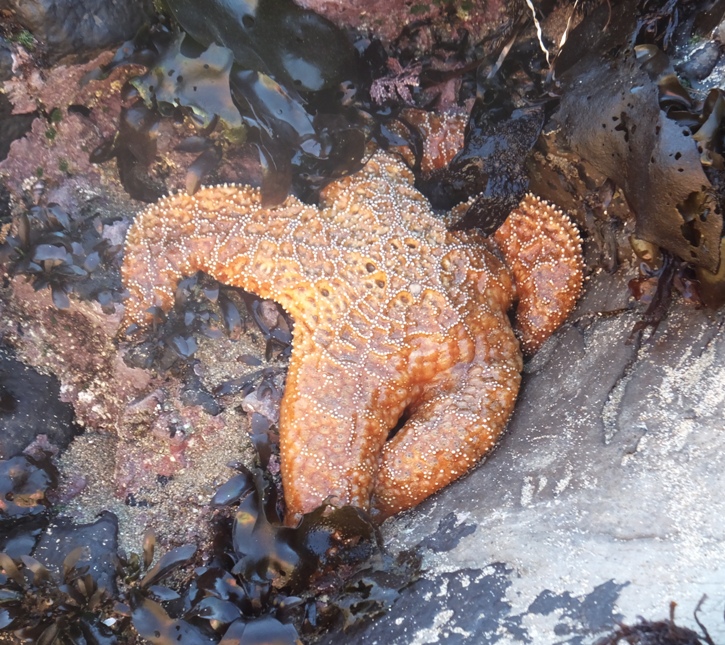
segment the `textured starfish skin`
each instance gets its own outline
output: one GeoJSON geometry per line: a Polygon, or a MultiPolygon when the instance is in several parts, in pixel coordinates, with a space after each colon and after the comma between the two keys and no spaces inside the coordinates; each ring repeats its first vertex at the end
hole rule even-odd
{"type": "MultiPolygon", "coordinates": [[[[430,111],[413,108],[407,108],[398,115],[401,120],[392,121],[389,126],[391,130],[405,140],[409,139],[413,133],[403,124],[406,123],[419,133],[421,149],[420,169],[423,176],[429,175],[434,171],[445,167],[463,147],[465,142],[464,133],[469,117],[468,113],[445,114],[441,115],[430,111]]],[[[413,167],[415,163],[415,153],[406,145],[395,147],[395,151],[402,157],[409,167],[413,167]]]]}
{"type": "Polygon", "coordinates": [[[183,277],[201,269],[223,283],[237,286],[280,303],[295,320],[292,356],[281,410],[280,434],[283,486],[290,521],[326,501],[369,508],[381,519],[416,504],[469,470],[493,445],[508,421],[519,389],[522,353],[506,312],[518,298],[517,325],[524,351],[534,351],[569,313],[582,286],[581,241],[566,215],[529,196],[491,241],[467,232],[448,232],[416,189],[409,169],[390,155],[378,153],[355,175],[334,182],[323,191],[320,208],[306,205],[291,196],[278,208],[262,209],[258,190],[243,186],[220,186],[168,197],[139,214],[128,234],[122,274],[129,295],[124,323],[146,323],[150,306],[172,307],[175,284],[183,277]],[[387,438],[402,416],[408,420],[391,440],[387,438]]]}

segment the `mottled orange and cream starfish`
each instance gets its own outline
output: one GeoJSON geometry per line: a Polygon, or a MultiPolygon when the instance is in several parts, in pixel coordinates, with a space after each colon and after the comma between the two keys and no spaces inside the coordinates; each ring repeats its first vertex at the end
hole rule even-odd
{"type": "Polygon", "coordinates": [[[426,199],[413,187],[413,174],[396,158],[380,151],[356,174],[333,182],[323,191],[319,208],[290,197],[279,207],[262,208],[259,190],[245,186],[218,186],[165,198],[138,215],[128,234],[123,267],[123,282],[130,293],[124,322],[146,323],[150,306],[172,307],[176,282],[197,271],[204,271],[223,283],[237,286],[281,304],[295,321],[293,347],[280,418],[281,466],[289,521],[326,501],[368,508],[381,519],[415,505],[469,470],[493,445],[505,427],[515,403],[522,366],[522,351],[534,352],[571,311],[582,285],[581,241],[575,228],[564,213],[529,195],[490,240],[467,232],[449,232],[433,214],[426,199]],[[507,313],[516,300],[516,337],[507,313]],[[401,419],[406,421],[390,439],[389,435],[401,419]]]}

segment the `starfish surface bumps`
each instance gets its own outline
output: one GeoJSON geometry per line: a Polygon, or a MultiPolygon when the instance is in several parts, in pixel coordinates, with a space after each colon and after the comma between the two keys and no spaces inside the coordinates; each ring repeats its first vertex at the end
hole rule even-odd
{"type": "Polygon", "coordinates": [[[368,508],[381,519],[414,505],[465,473],[491,448],[506,425],[518,394],[523,351],[534,352],[571,311],[582,284],[581,242],[575,228],[563,213],[528,195],[491,240],[466,232],[449,232],[431,212],[428,202],[413,186],[413,175],[404,164],[386,153],[377,153],[359,173],[333,182],[322,192],[320,207],[307,205],[292,197],[276,208],[262,208],[259,190],[245,186],[217,186],[166,198],[139,214],[128,234],[122,278],[129,293],[125,322],[145,324],[150,306],[171,307],[177,281],[200,270],[225,283],[279,302],[295,320],[293,348],[280,417],[280,444],[283,485],[290,520],[326,501],[368,508]],[[507,311],[518,300],[515,336],[507,311]]]}

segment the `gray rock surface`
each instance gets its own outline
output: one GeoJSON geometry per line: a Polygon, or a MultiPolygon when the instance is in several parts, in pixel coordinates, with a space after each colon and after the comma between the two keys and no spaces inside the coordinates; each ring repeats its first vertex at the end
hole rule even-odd
{"type": "MultiPolygon", "coordinates": [[[[13,141],[22,137],[30,129],[32,122],[36,117],[36,113],[24,114],[12,114],[12,107],[10,103],[4,95],[0,93],[0,162],[7,157],[10,147],[13,141]]],[[[2,50],[0,48],[0,59],[2,50]]]]}
{"type": "Polygon", "coordinates": [[[116,593],[116,568],[115,561],[118,548],[118,521],[114,513],[104,512],[94,522],[81,525],[72,523],[61,518],[45,529],[41,534],[33,556],[49,569],[60,579],[63,574],[65,558],[76,548],[84,546],[85,552],[81,558],[79,567],[88,562],[89,572],[98,585],[112,593],[116,593]]]}
{"type": "Polygon", "coordinates": [[[73,423],[73,411],[71,406],[60,401],[60,385],[54,378],[41,374],[17,361],[11,351],[0,345],[0,459],[8,459],[19,454],[40,435],[45,435],[50,443],[59,448],[65,448],[79,430],[73,423]]]}
{"type": "Polygon", "coordinates": [[[12,77],[12,64],[13,62],[9,44],[6,39],[0,37],[0,82],[6,81],[12,77]]]}
{"type": "Polygon", "coordinates": [[[385,541],[393,551],[418,546],[424,551],[425,576],[406,590],[387,615],[350,635],[350,643],[421,643],[593,643],[622,621],[632,624],[642,616],[654,621],[668,617],[670,600],[677,603],[676,623],[697,630],[692,614],[704,593],[708,596],[699,615],[715,642],[725,642],[723,611],[725,600],[725,439],[723,417],[725,405],[725,316],[677,302],[652,338],[627,343],[638,313],[626,310],[626,277],[595,276],[570,323],[528,364],[519,402],[505,438],[486,463],[418,508],[383,525],[385,541]]]}
{"type": "Polygon", "coordinates": [[[23,26],[31,32],[44,48],[51,61],[56,61],[66,56],[80,57],[84,54],[112,46],[132,37],[147,18],[147,12],[151,2],[145,0],[0,0],[0,9],[6,9],[23,26]]]}

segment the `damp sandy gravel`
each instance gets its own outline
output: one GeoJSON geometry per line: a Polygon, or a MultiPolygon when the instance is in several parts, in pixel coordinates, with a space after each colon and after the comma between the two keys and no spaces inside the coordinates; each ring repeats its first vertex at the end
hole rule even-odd
{"type": "MultiPolygon", "coordinates": [[[[208,504],[217,488],[236,472],[227,465],[235,460],[251,467],[255,462],[255,453],[249,437],[249,419],[242,409],[243,394],[235,394],[221,398],[224,409],[219,416],[213,432],[199,433],[192,428],[188,446],[184,454],[189,463],[169,478],[157,478],[156,486],[147,486],[133,494],[133,501],[117,491],[117,472],[122,468],[116,462],[124,454],[115,435],[89,431],[76,438],[59,459],[61,478],[59,492],[62,499],[69,496],[81,477],[85,478],[86,484],[82,492],[59,506],[59,514],[72,517],[77,522],[92,522],[104,509],[113,512],[119,519],[119,546],[127,552],[140,552],[144,533],[150,529],[156,533],[158,542],[167,546],[192,542],[204,547],[210,538],[210,522],[214,512],[208,504]]],[[[264,343],[257,332],[249,331],[236,341],[225,338],[216,340],[200,339],[196,358],[200,359],[196,370],[205,386],[210,390],[229,378],[244,376],[259,369],[240,362],[237,358],[246,354],[264,359],[264,343]]],[[[151,455],[161,448],[158,438],[149,433],[137,433],[139,453],[151,455]]],[[[274,361],[261,366],[277,365],[280,369],[279,381],[282,385],[284,361],[274,361]]]]}

